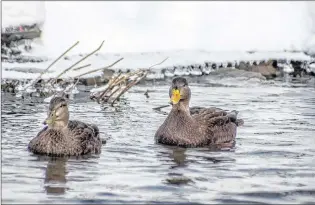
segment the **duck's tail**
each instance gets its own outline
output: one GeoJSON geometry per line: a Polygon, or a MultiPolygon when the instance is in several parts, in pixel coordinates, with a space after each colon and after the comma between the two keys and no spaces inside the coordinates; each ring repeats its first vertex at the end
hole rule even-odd
{"type": "Polygon", "coordinates": [[[238,127],[244,125],[244,120],[242,119],[237,119],[236,122],[235,122],[238,127]]]}
{"type": "Polygon", "coordinates": [[[232,111],[226,115],[230,118],[230,120],[236,124],[238,126],[242,126],[244,124],[244,120],[240,119],[237,119],[237,116],[239,112],[235,110],[232,111]]]}

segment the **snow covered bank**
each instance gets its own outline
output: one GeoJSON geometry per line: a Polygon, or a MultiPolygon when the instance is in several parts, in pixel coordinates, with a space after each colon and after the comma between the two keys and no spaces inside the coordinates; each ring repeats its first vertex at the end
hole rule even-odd
{"type": "MultiPolygon", "coordinates": [[[[104,39],[105,43],[98,56],[94,56],[80,65],[92,63],[91,67],[77,71],[68,72],[64,77],[73,77],[81,74],[91,69],[100,68],[110,64],[123,56],[123,61],[114,66],[115,70],[124,70],[148,67],[168,57],[167,61],[161,65],[154,68],[152,78],[162,78],[161,71],[170,69],[172,73],[199,75],[203,72],[207,62],[211,64],[220,64],[224,67],[229,63],[235,64],[241,61],[257,61],[273,59],[278,60],[286,60],[311,61],[311,57],[306,55],[302,52],[282,52],[286,50],[314,50],[315,24],[314,2],[181,2],[58,2],[2,2],[3,26],[14,25],[24,23],[44,23],[42,36],[40,41],[36,42],[30,55],[48,57],[50,61],[39,63],[2,63],[2,78],[31,79],[38,77],[38,73],[33,73],[20,72],[24,69],[45,69],[51,62],[74,42],[79,40],[81,44],[72,51],[73,56],[69,56],[69,60],[63,60],[53,67],[50,73],[44,74],[44,78],[56,77],[59,73],[81,57],[77,54],[87,53],[95,48],[104,39]],[[198,70],[187,70],[188,66],[198,64],[198,70]],[[248,53],[249,50],[258,52],[248,53]]],[[[102,74],[98,72],[84,77],[92,77],[102,74]]]]}
{"type": "MultiPolygon", "coordinates": [[[[191,70],[188,74],[195,75],[199,75],[202,70],[206,67],[211,68],[212,65],[226,67],[231,63],[231,67],[235,67],[241,61],[252,63],[255,61],[267,61],[270,59],[284,61],[288,61],[292,60],[296,61],[309,62],[313,59],[311,57],[302,53],[276,52],[258,52],[254,53],[242,52],[220,52],[194,51],[186,51],[155,52],[145,53],[101,53],[92,56],[77,66],[89,64],[93,66],[76,71],[74,70],[70,71],[63,76],[65,78],[74,77],[94,69],[104,67],[112,63],[122,57],[124,58],[122,61],[112,67],[112,69],[116,71],[120,70],[124,71],[142,68],[147,68],[159,62],[160,62],[167,57],[169,58],[163,64],[155,66],[152,70],[154,74],[153,78],[159,78],[159,73],[169,70],[174,73],[176,69],[180,72],[191,65],[197,65],[195,70],[191,70]]],[[[44,70],[53,61],[52,60],[42,63],[26,63],[20,64],[2,63],[2,78],[15,79],[32,79],[37,77],[39,73],[25,73],[29,70],[44,70]],[[21,72],[24,68],[26,72],[21,72]]],[[[67,56],[67,60],[63,59],[51,68],[49,73],[43,75],[43,78],[50,78],[55,77],[64,70],[82,57],[78,55],[67,56]]],[[[102,71],[86,75],[85,78],[102,75],[102,71]]]]}
{"type": "Polygon", "coordinates": [[[59,54],[63,47],[67,47],[70,43],[77,40],[82,41],[76,52],[85,52],[91,49],[102,40],[106,40],[106,50],[112,52],[137,52],[160,51],[179,49],[203,49],[211,51],[246,51],[250,50],[265,51],[301,50],[314,48],[310,43],[315,36],[314,27],[315,23],[314,2],[301,2],[283,1],[249,2],[245,1],[237,2],[114,2],[57,2],[7,2],[2,2],[3,26],[33,21],[38,22],[45,21],[42,39],[48,54],[55,55],[59,54]]]}

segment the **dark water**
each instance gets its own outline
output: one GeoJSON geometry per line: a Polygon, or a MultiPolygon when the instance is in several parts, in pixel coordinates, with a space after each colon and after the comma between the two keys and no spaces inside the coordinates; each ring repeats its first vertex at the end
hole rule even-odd
{"type": "Polygon", "coordinates": [[[181,149],[155,144],[153,138],[155,132],[166,116],[153,111],[151,108],[168,103],[168,82],[149,83],[135,87],[126,96],[125,103],[116,109],[102,109],[98,104],[83,98],[82,91],[70,104],[71,118],[97,124],[101,131],[103,137],[108,138],[107,143],[102,149],[102,153],[99,157],[76,159],[52,159],[35,156],[27,151],[27,144],[42,127],[41,123],[46,114],[48,104],[17,100],[8,94],[2,94],[2,203],[130,203],[159,202],[172,203],[176,202],[219,203],[249,202],[272,203],[308,203],[315,202],[315,93],[314,84],[274,81],[260,82],[256,80],[234,79],[216,79],[208,77],[190,79],[192,92],[192,105],[203,106],[216,106],[227,109],[235,109],[241,112],[239,116],[245,120],[245,125],[239,129],[235,149],[228,151],[213,151],[206,148],[198,149],[181,149]],[[143,94],[148,88],[150,92],[148,100],[143,94]]]}

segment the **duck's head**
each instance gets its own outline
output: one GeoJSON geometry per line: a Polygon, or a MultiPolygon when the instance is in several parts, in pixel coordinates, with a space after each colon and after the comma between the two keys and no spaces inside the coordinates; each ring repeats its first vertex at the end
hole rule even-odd
{"type": "Polygon", "coordinates": [[[51,99],[49,107],[47,119],[44,122],[44,124],[46,124],[51,128],[61,129],[68,125],[69,118],[69,114],[67,101],[64,98],[60,97],[55,97],[51,99]]]}
{"type": "Polygon", "coordinates": [[[182,77],[178,77],[173,79],[172,84],[169,90],[170,102],[173,106],[176,105],[180,104],[189,106],[189,101],[191,96],[191,92],[186,79],[182,77]]]}

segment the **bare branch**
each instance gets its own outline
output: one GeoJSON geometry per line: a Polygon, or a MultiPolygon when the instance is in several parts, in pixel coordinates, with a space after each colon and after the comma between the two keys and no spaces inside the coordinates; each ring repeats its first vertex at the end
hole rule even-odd
{"type": "Polygon", "coordinates": [[[108,83],[107,88],[103,91],[98,91],[94,97],[90,99],[96,99],[99,104],[100,104],[101,100],[103,103],[106,102],[110,103],[112,107],[116,101],[126,92],[132,87],[137,84],[148,75],[149,69],[157,65],[159,65],[166,61],[168,57],[162,61],[149,67],[148,69],[139,69],[133,72],[129,72],[124,74],[120,73],[116,76],[113,76],[108,83]]]}
{"type": "Polygon", "coordinates": [[[67,89],[67,87],[61,92],[65,93],[66,91],[66,90],[69,92],[70,90],[71,92],[71,88],[72,89],[76,86],[79,81],[80,78],[79,77],[76,81],[68,90],[67,89]]]}
{"type": "Polygon", "coordinates": [[[151,109],[155,110],[158,110],[159,111],[163,108],[170,106],[171,105],[164,105],[157,107],[151,109]]]}
{"type": "Polygon", "coordinates": [[[97,101],[100,105],[100,99],[105,95],[108,90],[112,88],[112,86],[119,77],[120,77],[121,73],[120,73],[113,79],[112,79],[108,82],[108,86],[97,99],[97,101]]]}
{"type": "Polygon", "coordinates": [[[29,86],[33,86],[42,76],[42,75],[46,73],[49,69],[50,68],[59,60],[66,54],[76,46],[78,45],[79,41],[76,42],[76,43],[69,48],[64,52],[56,59],[42,72],[40,74],[34,81],[23,89],[24,90],[28,88],[29,86]]]}
{"type": "Polygon", "coordinates": [[[164,111],[160,110],[163,108],[170,106],[170,104],[166,105],[165,105],[153,108],[152,109],[158,113],[165,115],[168,115],[168,113],[164,111]]]}
{"type": "Polygon", "coordinates": [[[86,64],[88,65],[85,65],[72,69],[76,71],[81,69],[87,67],[91,66],[91,64],[86,64]]]}
{"type": "Polygon", "coordinates": [[[111,105],[113,106],[114,102],[123,94],[133,86],[135,85],[143,79],[146,75],[145,73],[144,75],[137,80],[132,82],[128,84],[116,98],[112,101],[111,105]]]}
{"type": "Polygon", "coordinates": [[[121,89],[121,87],[117,87],[108,97],[109,100],[115,93],[121,89]]]}
{"type": "Polygon", "coordinates": [[[148,69],[150,69],[154,67],[155,66],[160,65],[166,61],[169,57],[166,57],[164,60],[159,63],[156,64],[149,67],[148,69]]]}
{"type": "Polygon", "coordinates": [[[100,50],[104,42],[104,40],[99,47],[95,50],[90,53],[89,54],[82,58],[78,61],[68,68],[66,69],[58,75],[55,79],[56,82],[56,79],[60,78],[61,76],[70,70],[78,64],[83,61],[87,58],[95,53],[100,50]]]}
{"type": "Polygon", "coordinates": [[[89,71],[85,73],[79,75],[74,78],[85,76],[83,75],[85,75],[95,72],[106,69],[110,68],[125,58],[121,58],[119,59],[110,65],[109,65],[105,67],[100,68],[89,71]]]}

